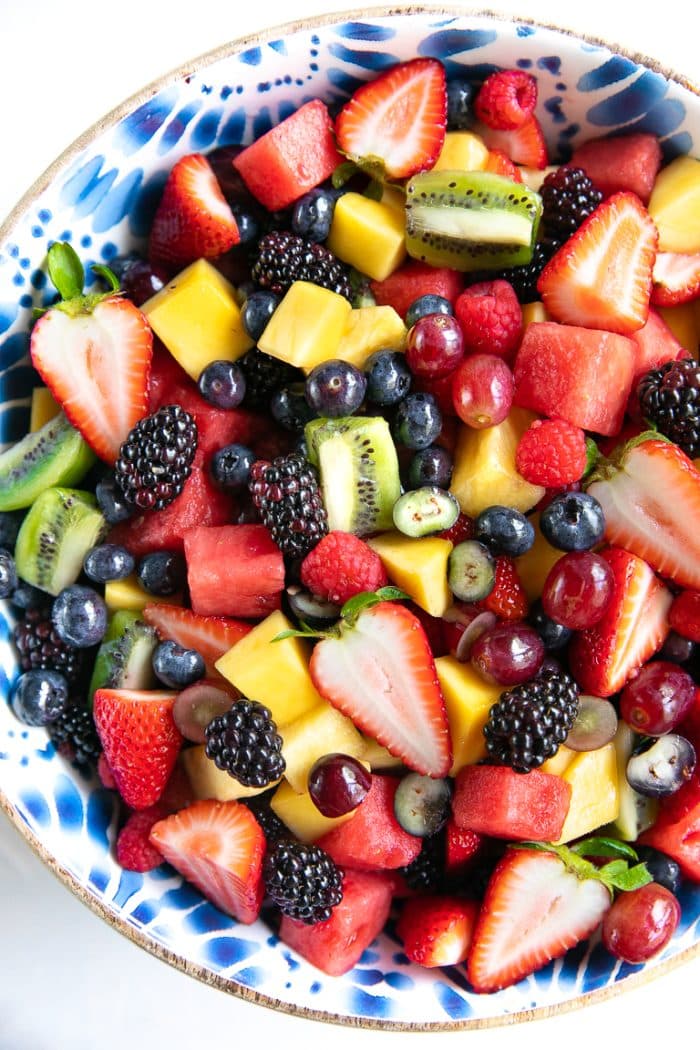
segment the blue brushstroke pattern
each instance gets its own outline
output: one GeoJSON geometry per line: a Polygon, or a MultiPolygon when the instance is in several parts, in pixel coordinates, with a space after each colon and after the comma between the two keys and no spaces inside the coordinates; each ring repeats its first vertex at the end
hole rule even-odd
{"type": "Polygon", "coordinates": [[[210,963],[221,968],[226,968],[241,962],[259,952],[259,946],[252,942],[244,940],[231,936],[210,939],[203,946],[203,954],[210,963]]]}
{"type": "Polygon", "coordinates": [[[0,348],[0,369],[8,368],[22,360],[29,352],[29,334],[21,331],[8,337],[0,348]]]}
{"type": "Polygon", "coordinates": [[[168,123],[158,144],[158,154],[166,154],[177,144],[191,121],[201,109],[203,102],[199,99],[195,99],[182,107],[168,123]]]}
{"type": "Polygon", "coordinates": [[[19,799],[21,805],[27,812],[31,819],[28,823],[37,825],[41,828],[46,828],[50,826],[51,822],[51,814],[46,800],[43,794],[38,790],[31,788],[26,788],[20,792],[19,799]]]}
{"type": "Polygon", "coordinates": [[[60,823],[62,830],[76,833],[82,830],[84,815],[84,808],[82,796],[78,790],[74,781],[64,774],[57,774],[54,783],[54,795],[60,823]]]}
{"type": "Polygon", "coordinates": [[[441,1007],[450,1018],[454,1020],[463,1019],[471,1016],[473,1012],[469,1004],[454,988],[447,984],[437,980],[433,986],[435,995],[441,1007]]]}
{"type": "Polygon", "coordinates": [[[209,109],[197,122],[192,129],[191,140],[193,148],[198,151],[202,151],[212,146],[216,139],[218,127],[223,115],[223,109],[209,109]]]}
{"type": "Polygon", "coordinates": [[[116,225],[129,215],[137,198],[143,178],[143,172],[142,168],[136,168],[117,184],[102,201],[95,210],[93,221],[93,228],[96,233],[104,232],[116,225]]]}
{"type": "Polygon", "coordinates": [[[221,129],[219,139],[221,145],[239,145],[244,141],[247,116],[245,108],[239,107],[230,114],[221,129]]]}
{"type": "Polygon", "coordinates": [[[382,52],[354,50],[339,44],[331,43],[328,48],[329,53],[338,60],[373,71],[380,71],[396,65],[397,59],[394,54],[382,52]]]}
{"type": "Polygon", "coordinates": [[[169,117],[178,99],[179,91],[178,86],[172,86],[149,100],[122,121],[117,127],[114,140],[116,145],[129,157],[147,144],[160,129],[169,117]]]}
{"type": "Polygon", "coordinates": [[[625,124],[645,114],[665,96],[668,86],[667,81],[660,75],[647,70],[631,84],[588,109],[587,118],[592,125],[606,127],[617,124],[625,124]]]}
{"type": "Polygon", "coordinates": [[[636,73],[639,68],[634,62],[617,54],[596,68],[583,74],[579,79],[576,86],[578,90],[585,93],[598,90],[625,79],[636,73]]]}
{"type": "Polygon", "coordinates": [[[360,22],[348,22],[337,27],[335,31],[339,36],[348,39],[373,41],[374,40],[382,41],[392,39],[396,34],[396,30],[387,26],[376,25],[360,22]]]}

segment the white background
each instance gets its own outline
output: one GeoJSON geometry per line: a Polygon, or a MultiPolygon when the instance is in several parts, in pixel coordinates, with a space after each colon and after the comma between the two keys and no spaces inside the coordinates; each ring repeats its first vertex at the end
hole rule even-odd
{"type": "MultiPolygon", "coordinates": [[[[517,1047],[607,1045],[628,1038],[659,1046],[678,1037],[693,1039],[700,958],[643,987],[583,1010],[524,1025],[463,1033],[395,1034],[327,1026],[274,1013],[208,988],[160,962],[109,928],[52,877],[0,813],[0,1050],[139,1050],[146,1047],[240,1048],[294,1045],[352,1047],[392,1049],[409,1042],[423,1050],[469,1045],[474,1050],[517,1047]]],[[[93,122],[146,83],[217,45],[280,22],[353,6],[336,0],[298,0],[294,5],[270,0],[101,0],[0,0],[0,221],[50,162],[93,122]]],[[[689,23],[692,0],[617,2],[613,0],[537,0],[503,1],[491,9],[578,30],[653,57],[694,81],[700,80],[695,25],[689,23]]]]}

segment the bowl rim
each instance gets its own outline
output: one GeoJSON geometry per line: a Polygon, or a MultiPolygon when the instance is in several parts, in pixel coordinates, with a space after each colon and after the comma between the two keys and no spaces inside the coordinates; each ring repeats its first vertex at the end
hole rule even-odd
{"type": "MultiPolygon", "coordinates": [[[[88,891],[66,867],[59,863],[20,816],[0,785],[0,806],[10,822],[52,874],[98,917],[139,947],[178,970],[228,994],[278,1012],[320,1022],[358,1028],[391,1031],[435,1032],[487,1028],[547,1018],[599,1003],[666,974],[700,955],[700,939],[671,958],[655,963],[606,987],[579,994],[563,1002],[493,1016],[429,1022],[419,1022],[344,1015],[310,1008],[270,996],[219,975],[159,944],[108,908],[99,897],[88,891]]],[[[647,55],[605,39],[549,22],[491,9],[465,7],[448,3],[410,3],[400,6],[382,4],[327,13],[273,25],[210,49],[155,78],[95,121],[63,150],[29,187],[0,224],[0,245],[8,239],[31,205],[96,137],[103,133],[168,86],[219,61],[286,35],[364,19],[419,15],[490,19],[498,23],[526,25],[555,32],[565,37],[607,49],[653,71],[700,97],[700,85],[647,55]]]]}

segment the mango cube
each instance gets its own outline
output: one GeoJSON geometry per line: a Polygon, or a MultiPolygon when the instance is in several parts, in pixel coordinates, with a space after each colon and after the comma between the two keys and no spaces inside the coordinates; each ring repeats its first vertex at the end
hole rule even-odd
{"type": "Polygon", "coordinates": [[[349,192],[342,195],[336,203],[327,247],[340,259],[376,280],[384,280],[400,266],[406,254],[405,237],[405,213],[392,205],[371,199],[355,192],[349,192]]]}
{"type": "Polygon", "coordinates": [[[451,131],[446,133],[442,150],[432,170],[441,171],[476,171],[485,169],[489,155],[489,151],[481,137],[472,132],[466,131],[451,131]]]}
{"type": "Polygon", "coordinates": [[[236,360],[254,345],[244,328],[234,288],[208,260],[200,259],[182,271],[141,307],[155,333],[187,373],[196,381],[207,365],[216,360],[236,360]]]}
{"type": "Polygon", "coordinates": [[[213,799],[223,802],[251,797],[259,794],[268,788],[248,787],[242,784],[238,780],[216,766],[213,760],[206,755],[204,744],[186,748],[182,753],[182,762],[196,799],[213,799]]]}
{"type": "Polygon", "coordinates": [[[700,161],[690,156],[679,156],[659,172],[654,184],[648,206],[648,211],[659,232],[658,251],[692,253],[700,251],[700,161]]]}
{"type": "Polygon", "coordinates": [[[697,300],[668,307],[655,307],[662,318],[671,330],[674,336],[691,355],[697,358],[700,344],[700,311],[697,300]]]}
{"type": "Polygon", "coordinates": [[[271,809],[288,828],[298,840],[308,843],[314,842],[327,832],[350,819],[356,810],[352,810],[340,817],[330,818],[320,813],[307,791],[298,794],[286,780],[282,780],[270,802],[271,809]]]}
{"type": "Polygon", "coordinates": [[[346,754],[358,758],[363,758],[366,744],[352,721],[324,700],[315,707],[281,729],[283,741],[282,753],[286,763],[285,777],[295,791],[299,793],[306,791],[309,772],[316,761],[325,755],[332,753],[346,754]]]}
{"type": "Polygon", "coordinates": [[[405,220],[405,208],[406,196],[404,191],[396,187],[383,183],[380,201],[383,204],[393,209],[400,217],[402,222],[405,220]]]}
{"type": "Polygon", "coordinates": [[[590,833],[600,827],[616,820],[619,808],[618,778],[615,745],[611,742],[596,750],[579,753],[562,774],[562,779],[569,783],[572,789],[569,809],[558,843],[564,843],[590,833]]]}
{"type": "Polygon", "coordinates": [[[334,356],[361,369],[370,355],[380,349],[404,350],[407,330],[402,320],[393,307],[385,305],[360,307],[350,310],[341,339],[334,356]]]}
{"type": "Polygon", "coordinates": [[[367,541],[379,556],[391,582],[406,592],[417,605],[433,616],[441,617],[453,601],[447,581],[448,560],[452,549],[452,542],[438,537],[426,537],[414,539],[395,531],[381,534],[367,541]]]}
{"type": "Polygon", "coordinates": [[[182,599],[180,595],[172,595],[165,597],[158,597],[146,591],[141,585],[135,574],[122,579],[108,581],[105,585],[105,602],[110,613],[122,610],[137,612],[142,611],[147,604],[162,603],[177,605],[182,605],[182,599]]]}
{"type": "Polygon", "coordinates": [[[579,753],[572,750],[565,745],[561,745],[555,754],[544,762],[540,768],[542,772],[549,773],[553,775],[561,776],[572,763],[579,753]]]}
{"type": "Polygon", "coordinates": [[[260,350],[291,365],[309,370],[324,360],[335,357],[351,311],[351,305],[345,297],[309,282],[296,281],[290,287],[276,309],[258,342],[260,350]]]}
{"type": "Polygon", "coordinates": [[[550,319],[543,303],[539,301],[536,301],[523,305],[522,312],[523,325],[524,327],[533,322],[544,322],[550,319]]]}
{"type": "Polygon", "coordinates": [[[466,765],[476,763],[486,755],[486,747],[483,732],[491,706],[498,701],[503,688],[485,681],[469,664],[460,662],[453,655],[436,658],[435,664],[447,711],[453,754],[453,763],[450,775],[454,775],[466,765]]]}
{"type": "Polygon", "coordinates": [[[45,424],[56,416],[62,409],[55,400],[50,390],[47,387],[39,386],[33,388],[31,402],[29,431],[34,433],[42,428],[45,424]]]}
{"type": "Polygon", "coordinates": [[[539,527],[539,513],[531,515],[530,520],[535,530],[535,539],[533,545],[527,552],[516,559],[516,565],[519,577],[529,601],[532,602],[541,597],[545,581],[550,570],[557,561],[563,556],[565,552],[552,546],[544,536],[539,527]]]}
{"type": "Polygon", "coordinates": [[[364,736],[364,742],[363,761],[368,764],[369,768],[373,771],[382,771],[399,768],[403,766],[403,760],[391,754],[384,746],[374,739],[364,736]]]}
{"type": "Polygon", "coordinates": [[[315,689],[308,670],[310,645],[302,638],[287,638],[274,643],[273,638],[283,631],[293,629],[293,624],[279,611],[275,611],[257,625],[216,662],[216,669],[245,696],[261,703],[268,707],[279,730],[318,705],[325,703],[315,689]]]}

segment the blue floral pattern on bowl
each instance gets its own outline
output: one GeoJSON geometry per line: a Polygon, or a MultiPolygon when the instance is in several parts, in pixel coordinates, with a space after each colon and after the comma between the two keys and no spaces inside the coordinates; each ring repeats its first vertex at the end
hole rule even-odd
{"type": "MultiPolygon", "coordinates": [[[[43,266],[50,241],[69,240],[86,262],[108,262],[117,253],[142,246],[168,169],[185,153],[250,141],[313,97],[341,103],[358,84],[396,62],[417,55],[440,57],[450,75],[484,76],[497,67],[519,67],[538,76],[538,112],[554,158],[565,159],[577,142],[617,131],[648,131],[659,135],[666,158],[695,150],[700,139],[700,99],[687,87],[653,67],[601,45],[531,24],[426,11],[312,25],[266,36],[251,46],[226,48],[128,104],[66,154],[52,178],[0,232],[0,445],[17,440],[26,431],[31,388],[39,381],[26,360],[32,308],[46,306],[53,299],[43,266]]],[[[329,979],[281,944],[263,920],[246,927],[223,915],[166,865],[146,875],[121,871],[112,852],[119,811],[114,795],[70,766],[54,749],[43,730],[26,728],[15,720],[7,704],[0,704],[0,799],[10,815],[72,886],[135,940],[178,965],[229,990],[293,1012],[386,1026],[457,1027],[555,1007],[612,987],[643,969],[615,961],[594,942],[585,944],[513,987],[487,996],[474,995],[460,966],[431,972],[409,965],[390,926],[346,977],[329,979]]],[[[660,968],[700,942],[700,885],[683,891],[683,921],[667,950],[648,969],[660,968]]],[[[0,692],[6,697],[17,668],[10,642],[12,615],[6,606],[0,618],[0,692]]]]}

